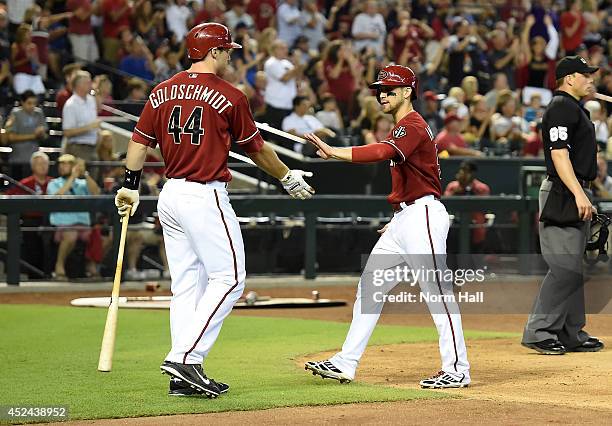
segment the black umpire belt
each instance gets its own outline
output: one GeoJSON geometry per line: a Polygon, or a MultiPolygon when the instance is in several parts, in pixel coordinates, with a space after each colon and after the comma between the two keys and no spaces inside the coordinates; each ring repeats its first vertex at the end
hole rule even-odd
{"type": "MultiPolygon", "coordinates": [[[[582,188],[587,189],[591,189],[592,187],[592,181],[587,180],[579,178],[577,178],[578,183],[580,184],[582,188]]],[[[547,179],[551,181],[555,181],[563,183],[563,182],[560,177],[557,176],[547,175],[547,179]]]]}

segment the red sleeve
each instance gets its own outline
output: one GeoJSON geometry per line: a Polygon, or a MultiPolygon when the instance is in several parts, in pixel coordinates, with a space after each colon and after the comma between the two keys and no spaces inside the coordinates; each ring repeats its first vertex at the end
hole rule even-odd
{"type": "Polygon", "coordinates": [[[262,137],[255,124],[246,96],[241,96],[236,104],[231,110],[229,118],[230,123],[230,131],[233,139],[245,152],[250,153],[258,152],[262,149],[264,142],[262,137]]]}
{"type": "Polygon", "coordinates": [[[390,160],[396,156],[396,152],[390,145],[383,143],[375,143],[369,145],[353,147],[352,150],[352,162],[357,163],[368,163],[377,162],[385,160],[390,160]]]}
{"type": "Polygon", "coordinates": [[[56,107],[60,115],[66,102],[69,97],[66,92],[67,91],[62,90],[57,93],[56,98],[56,107]]]}
{"type": "Polygon", "coordinates": [[[155,132],[155,112],[149,100],[147,100],[146,104],[134,129],[132,136],[132,141],[154,148],[157,146],[158,138],[155,132]]]}
{"type": "Polygon", "coordinates": [[[415,126],[409,126],[401,125],[395,127],[392,131],[390,137],[380,142],[392,146],[399,157],[397,163],[401,163],[407,159],[422,141],[423,137],[419,129],[415,126]]]}

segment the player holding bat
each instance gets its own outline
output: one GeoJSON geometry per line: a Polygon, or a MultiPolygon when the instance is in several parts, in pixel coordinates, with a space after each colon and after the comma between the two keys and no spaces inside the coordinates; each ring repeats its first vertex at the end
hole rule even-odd
{"type": "Polygon", "coordinates": [[[128,148],[125,183],[116,195],[116,204],[121,215],[131,206],[132,215],[138,206],[138,188],[147,147],[154,147],[159,144],[168,180],[159,196],[158,209],[172,281],[171,288],[173,294],[170,309],[172,347],[161,367],[162,372],[171,376],[170,395],[188,395],[197,392],[213,398],[227,391],[230,386],[207,377],[202,370],[202,364],[217,338],[224,320],[243,291],[246,276],[244,250],[240,227],[227,192],[227,185],[231,178],[227,165],[229,151],[232,140],[242,148],[258,167],[280,180],[283,186],[292,197],[301,199],[310,198],[314,191],[303,179],[311,173],[298,170],[290,170],[264,142],[255,124],[245,95],[220,77],[230,60],[231,50],[242,47],[234,42],[227,27],[216,23],[204,23],[193,28],[186,37],[187,53],[193,64],[189,69],[174,76],[153,89],[136,126],[128,148]]]}

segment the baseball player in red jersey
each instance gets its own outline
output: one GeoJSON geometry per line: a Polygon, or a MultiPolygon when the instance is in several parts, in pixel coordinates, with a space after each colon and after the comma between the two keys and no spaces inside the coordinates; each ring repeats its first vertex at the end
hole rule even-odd
{"type": "MultiPolygon", "coordinates": [[[[416,98],[417,80],[412,70],[403,66],[391,65],[384,68],[370,88],[377,89],[383,112],[394,115],[395,126],[384,141],[371,145],[349,148],[330,147],[312,133],[305,136],[317,147],[319,156],[325,159],[331,158],[356,163],[367,163],[389,160],[391,164],[392,190],[388,198],[395,211],[394,217],[381,231],[381,236],[372,251],[360,280],[351,326],[341,351],[328,360],[306,363],[305,368],[315,374],[345,382],[353,381],[357,367],[380,315],[385,299],[368,290],[372,290],[372,280],[368,281],[378,271],[389,272],[402,263],[414,270],[443,272],[421,274],[418,281],[439,334],[439,345],[442,362],[442,370],[430,378],[419,381],[421,386],[427,388],[457,388],[467,386],[470,382],[469,367],[458,305],[452,296],[452,282],[444,280],[448,277],[445,261],[446,243],[449,226],[448,212],[439,200],[441,192],[440,173],[434,136],[426,122],[412,107],[412,100],[416,98]]],[[[384,287],[385,295],[402,280],[393,278],[384,287]]]]}
{"type": "Polygon", "coordinates": [[[254,122],[246,96],[239,90],[219,77],[229,62],[231,50],[242,47],[233,42],[229,30],[219,23],[204,23],[193,28],[186,37],[187,54],[193,63],[190,68],[161,83],[153,89],[136,126],[128,148],[125,181],[115,200],[120,215],[135,211],[139,201],[138,186],[147,148],[159,145],[165,164],[167,180],[159,197],[158,208],[172,282],[172,297],[170,311],[172,347],[161,367],[162,372],[171,376],[170,395],[204,394],[211,398],[228,391],[229,385],[209,379],[202,370],[202,364],[219,334],[223,321],[243,291],[246,273],[243,242],[238,221],[230,203],[226,187],[231,178],[227,165],[231,141],[236,142],[261,169],[280,180],[283,186],[293,198],[310,198],[314,191],[303,179],[311,173],[289,169],[264,142],[254,122]]]}

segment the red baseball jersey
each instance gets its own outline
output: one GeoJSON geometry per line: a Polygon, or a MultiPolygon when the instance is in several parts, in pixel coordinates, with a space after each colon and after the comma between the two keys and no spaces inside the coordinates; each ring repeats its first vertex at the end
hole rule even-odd
{"type": "Polygon", "coordinates": [[[389,203],[410,202],[426,195],[433,195],[439,198],[441,193],[440,171],[437,154],[437,150],[432,132],[428,125],[418,112],[412,111],[400,120],[392,130],[386,139],[380,142],[391,145],[395,150],[397,155],[391,162],[392,190],[388,198],[389,203]]]}
{"type": "Polygon", "coordinates": [[[247,152],[258,152],[263,147],[263,140],[254,122],[247,98],[241,91],[219,77],[211,73],[192,73],[184,71],[161,83],[153,89],[134,130],[132,138],[135,142],[152,147],[159,145],[165,163],[166,177],[171,178],[184,178],[190,181],[207,182],[216,180],[226,182],[232,179],[227,166],[227,162],[232,139],[247,152]]]}

